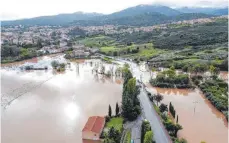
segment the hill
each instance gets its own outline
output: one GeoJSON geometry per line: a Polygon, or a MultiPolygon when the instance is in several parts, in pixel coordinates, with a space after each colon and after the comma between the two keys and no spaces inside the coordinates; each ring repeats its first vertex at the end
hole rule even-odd
{"type": "Polygon", "coordinates": [[[23,19],[10,21],[2,21],[2,26],[7,25],[61,25],[69,23],[75,20],[86,20],[91,18],[93,17],[100,16],[103,14],[95,13],[91,13],[75,12],[76,13],[66,14],[62,14],[50,16],[44,16],[27,19],[23,19]]]}
{"type": "Polygon", "coordinates": [[[87,26],[109,25],[120,25],[139,26],[147,26],[159,24],[169,23],[178,21],[195,19],[202,18],[212,17],[212,15],[203,14],[199,13],[185,13],[173,16],[167,16],[163,14],[154,12],[152,13],[145,13],[137,15],[132,16],[118,17],[115,18],[113,17],[100,18],[92,20],[78,20],[73,22],[72,25],[87,26]]]}
{"type": "Polygon", "coordinates": [[[181,8],[177,8],[176,10],[181,12],[184,13],[201,13],[215,15],[228,15],[228,8],[208,8],[192,7],[183,7],[181,8]]]}
{"type": "Polygon", "coordinates": [[[50,16],[44,16],[27,19],[16,20],[12,21],[2,21],[2,26],[9,25],[66,25],[70,24],[79,25],[102,25],[106,24],[121,25],[127,25],[142,26],[158,24],[176,21],[183,20],[188,20],[192,19],[208,17],[216,15],[223,15],[227,14],[228,10],[227,8],[222,9],[212,8],[191,8],[187,7],[175,9],[166,6],[144,5],[139,5],[137,6],[131,7],[111,14],[105,15],[97,13],[86,13],[78,12],[70,14],[62,14],[50,16]]]}
{"type": "Polygon", "coordinates": [[[172,16],[181,14],[182,13],[178,11],[168,7],[164,6],[145,5],[139,5],[137,6],[128,8],[118,12],[113,13],[109,15],[109,18],[115,18],[122,17],[133,16],[142,14],[147,13],[158,13],[168,16],[172,16]]]}

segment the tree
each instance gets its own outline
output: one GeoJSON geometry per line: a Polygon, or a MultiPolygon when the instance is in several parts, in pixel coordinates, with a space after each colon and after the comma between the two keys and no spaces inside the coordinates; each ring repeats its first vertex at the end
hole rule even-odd
{"type": "Polygon", "coordinates": [[[55,60],[51,62],[52,67],[55,69],[59,66],[59,62],[55,60]]]}
{"type": "Polygon", "coordinates": [[[162,111],[162,113],[169,110],[168,109],[168,108],[166,104],[162,103],[159,107],[161,113],[162,111]]]}
{"type": "Polygon", "coordinates": [[[162,101],[163,100],[163,96],[160,94],[158,94],[154,96],[154,100],[158,101],[157,102],[157,107],[158,105],[158,103],[162,101]]]}
{"type": "Polygon", "coordinates": [[[112,140],[114,140],[115,143],[119,143],[121,139],[121,135],[119,131],[113,127],[112,126],[108,132],[108,138],[112,140]]]}
{"type": "Polygon", "coordinates": [[[151,127],[149,122],[147,121],[143,121],[141,127],[141,143],[145,142],[144,141],[144,138],[147,131],[151,131],[151,127]]]}
{"type": "Polygon", "coordinates": [[[115,143],[115,141],[113,139],[109,139],[107,136],[103,141],[103,143],[115,143]]]}
{"type": "Polygon", "coordinates": [[[109,104],[109,109],[108,114],[111,118],[112,115],[112,110],[110,105],[109,104]]]}
{"type": "Polygon", "coordinates": [[[174,136],[177,137],[177,132],[182,129],[184,128],[179,124],[176,124],[174,130],[174,136]]]}
{"type": "Polygon", "coordinates": [[[132,96],[132,98],[134,99],[135,97],[133,97],[134,95],[135,96],[136,90],[136,79],[134,78],[132,78],[128,81],[127,86],[127,91],[130,96],[132,96]]]}
{"type": "Polygon", "coordinates": [[[169,111],[173,117],[174,118],[175,118],[176,112],[172,104],[171,103],[170,101],[169,111]]]}
{"type": "Polygon", "coordinates": [[[177,116],[176,122],[178,125],[178,114],[177,116]]]}
{"type": "MultiPolygon", "coordinates": [[[[122,99],[122,114],[124,118],[130,121],[132,121],[137,118],[137,117],[140,113],[140,109],[139,104],[140,104],[138,100],[137,96],[139,93],[139,87],[136,86],[136,79],[134,78],[129,78],[133,76],[132,75],[131,72],[127,72],[126,76],[124,78],[123,88],[122,99]]],[[[128,69],[127,71],[129,71],[128,69]]]]}
{"type": "Polygon", "coordinates": [[[116,111],[115,109],[116,113],[116,116],[120,115],[119,114],[119,106],[117,102],[116,105],[116,111]]]}
{"type": "Polygon", "coordinates": [[[144,138],[144,143],[153,143],[153,132],[151,131],[147,131],[144,138]]]}

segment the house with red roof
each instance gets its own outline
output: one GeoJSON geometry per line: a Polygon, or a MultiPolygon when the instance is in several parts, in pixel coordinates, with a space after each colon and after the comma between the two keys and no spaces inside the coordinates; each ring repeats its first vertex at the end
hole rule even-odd
{"type": "Polygon", "coordinates": [[[89,117],[89,118],[82,131],[82,137],[83,139],[96,140],[100,140],[100,136],[103,130],[105,123],[105,119],[104,117],[96,116],[93,116],[89,117]]]}

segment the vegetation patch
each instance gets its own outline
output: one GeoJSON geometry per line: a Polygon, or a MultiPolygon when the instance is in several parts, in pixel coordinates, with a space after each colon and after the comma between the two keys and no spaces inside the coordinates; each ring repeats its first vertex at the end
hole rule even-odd
{"type": "Polygon", "coordinates": [[[228,89],[228,84],[222,80],[218,79],[208,79],[210,80],[206,80],[200,84],[199,85],[200,88],[206,97],[219,111],[223,112],[227,120],[228,120],[228,93],[227,95],[228,89]]]}
{"type": "Polygon", "coordinates": [[[165,71],[158,73],[157,77],[155,79],[151,79],[150,82],[152,86],[160,87],[165,88],[191,88],[192,86],[190,82],[189,77],[187,74],[181,74],[177,75],[175,72],[175,71],[174,67],[171,67],[171,68],[165,71]]]}
{"type": "Polygon", "coordinates": [[[121,131],[122,131],[123,125],[123,118],[121,117],[114,117],[110,119],[111,120],[107,122],[105,128],[109,128],[114,127],[116,130],[121,131]]]}
{"type": "Polygon", "coordinates": [[[131,132],[132,131],[128,130],[125,136],[124,143],[131,143],[131,132]]]}
{"type": "Polygon", "coordinates": [[[55,60],[51,62],[51,64],[53,68],[54,69],[59,72],[64,72],[65,71],[65,67],[66,67],[65,63],[59,63],[59,62],[55,60]]]}

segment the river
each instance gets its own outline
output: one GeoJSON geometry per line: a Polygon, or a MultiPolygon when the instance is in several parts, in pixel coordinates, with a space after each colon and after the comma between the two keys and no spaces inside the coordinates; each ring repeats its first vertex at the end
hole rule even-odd
{"type": "MultiPolygon", "coordinates": [[[[116,102],[121,102],[122,84],[121,86],[121,79],[109,78],[91,72],[95,64],[102,63],[100,60],[90,60],[70,62],[70,68],[69,65],[64,73],[57,73],[52,70],[50,66],[50,61],[55,60],[53,59],[63,60],[63,57],[59,55],[49,57],[47,56],[13,64],[8,64],[2,65],[1,74],[1,89],[2,93],[5,97],[14,95],[15,94],[22,94],[20,97],[14,100],[4,109],[2,111],[1,133],[2,137],[1,139],[3,143],[51,143],[49,142],[61,143],[65,142],[72,143],[82,143],[81,131],[89,116],[98,115],[105,116],[108,112],[108,106],[110,103],[114,111],[116,102]],[[36,65],[45,65],[50,67],[47,71],[23,71],[19,70],[18,65],[33,63],[36,65]]],[[[107,70],[114,65],[104,64],[107,70]]]]}

